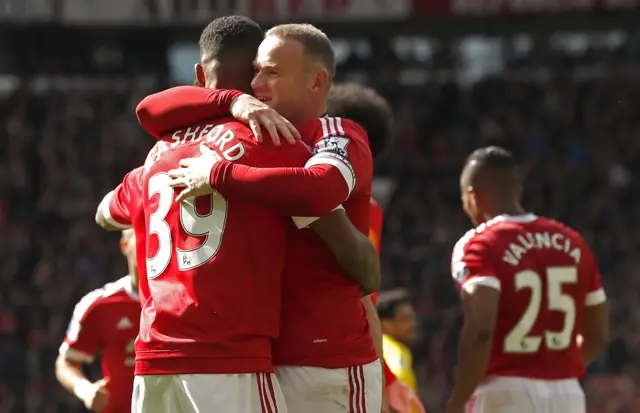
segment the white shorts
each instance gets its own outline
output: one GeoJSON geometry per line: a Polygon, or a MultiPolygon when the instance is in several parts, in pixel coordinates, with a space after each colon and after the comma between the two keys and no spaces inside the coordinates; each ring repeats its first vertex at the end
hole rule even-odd
{"type": "Polygon", "coordinates": [[[467,405],[467,413],[586,413],[585,395],[576,379],[558,380],[550,381],[511,377],[495,377],[477,388],[472,398],[467,405]]]}
{"type": "Polygon", "coordinates": [[[365,365],[336,369],[328,369],[316,367],[292,366],[286,366],[276,367],[276,374],[279,380],[290,413],[365,413],[380,412],[382,395],[382,370],[380,360],[365,365]]]}
{"type": "Polygon", "coordinates": [[[132,401],[132,413],[277,413],[288,413],[283,395],[275,375],[263,373],[256,374],[193,374],[171,375],[148,375],[135,377],[132,401]]]}

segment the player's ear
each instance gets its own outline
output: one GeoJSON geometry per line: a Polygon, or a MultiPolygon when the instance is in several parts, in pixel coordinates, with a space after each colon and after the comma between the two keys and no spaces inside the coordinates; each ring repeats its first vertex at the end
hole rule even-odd
{"type": "Polygon", "coordinates": [[[196,79],[196,86],[204,87],[206,84],[205,76],[204,74],[204,70],[201,64],[200,63],[196,63],[194,67],[196,79]]]}
{"type": "Polygon", "coordinates": [[[312,88],[315,91],[319,91],[323,90],[328,91],[329,89],[329,73],[325,68],[321,68],[321,69],[317,71],[315,77],[314,82],[312,88]]]}

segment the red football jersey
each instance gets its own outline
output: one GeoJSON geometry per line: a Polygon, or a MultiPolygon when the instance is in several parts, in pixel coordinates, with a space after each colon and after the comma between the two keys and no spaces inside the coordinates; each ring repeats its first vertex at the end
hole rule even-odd
{"type": "MultiPolygon", "coordinates": [[[[338,368],[368,363],[377,359],[361,297],[360,287],[349,278],[330,251],[311,229],[303,229],[293,233],[288,240],[288,255],[283,279],[282,324],[280,336],[274,343],[274,363],[282,365],[299,365],[338,368]]],[[[307,167],[320,164],[332,165],[340,171],[346,185],[348,198],[342,203],[352,223],[364,234],[369,234],[369,207],[373,174],[373,163],[366,133],[356,124],[350,120],[338,118],[319,118],[299,127],[303,139],[314,149],[314,156],[306,163],[307,167]]],[[[318,218],[294,218],[298,227],[304,227],[318,218]]]]}
{"type": "Polygon", "coordinates": [[[284,267],[286,234],[293,226],[290,219],[250,202],[232,199],[227,200],[217,193],[178,203],[174,202],[177,192],[168,186],[168,171],[177,168],[181,159],[200,156],[200,142],[205,142],[224,159],[255,167],[286,166],[302,166],[310,156],[309,149],[301,143],[277,148],[269,143],[258,145],[247,127],[228,118],[176,130],[166,141],[159,141],[146,159],[143,180],[143,204],[147,229],[146,256],[150,298],[144,304],[139,338],[136,344],[136,374],[228,374],[272,371],[271,340],[278,335],[280,320],[281,278],[284,267]]]}
{"type": "Polygon", "coordinates": [[[149,296],[149,291],[146,276],[146,230],[144,218],[144,211],[142,207],[142,176],[144,171],[143,167],[138,167],[127,174],[123,179],[122,183],[115,188],[108,202],[103,204],[103,215],[112,226],[124,229],[133,228],[136,240],[136,259],[139,277],[139,291],[141,303],[144,303],[149,296]]]}
{"type": "Polygon", "coordinates": [[[97,350],[101,352],[103,376],[110,379],[107,388],[110,393],[109,401],[105,413],[127,413],[131,411],[131,402],[134,372],[134,341],[138,333],[141,307],[137,292],[132,289],[130,276],[126,276],[115,282],[107,284],[102,288],[92,291],[79,301],[75,308],[64,342],[60,348],[60,352],[65,358],[78,362],[92,362],[97,350]]]}
{"type": "Polygon", "coordinates": [[[577,339],[578,329],[581,324],[585,306],[600,304],[606,300],[597,265],[587,245],[579,234],[558,222],[530,214],[519,216],[501,215],[465,234],[455,246],[452,259],[452,275],[462,288],[476,283],[501,290],[497,325],[495,329],[491,359],[486,375],[513,376],[549,380],[577,378],[584,374],[585,367],[581,360],[577,339]]]}

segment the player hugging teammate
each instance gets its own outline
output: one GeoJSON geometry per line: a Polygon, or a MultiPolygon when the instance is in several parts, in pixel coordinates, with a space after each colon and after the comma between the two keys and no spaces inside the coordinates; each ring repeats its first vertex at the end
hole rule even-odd
{"type": "MultiPolygon", "coordinates": [[[[140,333],[136,345],[136,371],[133,411],[186,411],[266,412],[301,411],[307,412],[376,411],[381,407],[381,369],[366,318],[375,311],[369,297],[361,298],[362,292],[376,291],[380,279],[377,254],[367,237],[372,171],[371,150],[366,133],[355,122],[339,118],[317,118],[325,112],[326,98],[335,68],[332,48],[325,35],[309,25],[287,25],[274,28],[265,38],[257,25],[244,17],[219,18],[206,28],[200,40],[202,61],[197,70],[198,81],[209,88],[177,88],[146,98],[137,111],[142,125],[159,139],[142,168],[131,172],[121,186],[104,199],[97,218],[104,226],[130,223],[146,240],[147,298],[144,303],[140,333]],[[239,92],[211,90],[219,86],[250,92],[254,56],[261,40],[255,89],[261,88],[261,99],[274,105],[299,128],[307,144],[297,142],[277,148],[269,141],[259,144],[249,128],[223,115],[236,107],[239,118],[251,124],[252,107],[267,118],[275,113],[268,106],[239,92]],[[176,202],[173,187],[183,186],[183,202],[176,202]],[[337,325],[330,309],[339,312],[344,322],[337,325]],[[200,98],[200,112],[188,96],[200,98]],[[135,219],[142,204],[144,220],[135,219]],[[214,100],[225,109],[215,113],[214,100]],[[317,82],[305,82],[313,72],[317,82]],[[277,377],[272,374],[272,360],[276,366],[277,377]]],[[[284,119],[271,117],[276,122],[260,124],[283,131],[284,119]]]]}

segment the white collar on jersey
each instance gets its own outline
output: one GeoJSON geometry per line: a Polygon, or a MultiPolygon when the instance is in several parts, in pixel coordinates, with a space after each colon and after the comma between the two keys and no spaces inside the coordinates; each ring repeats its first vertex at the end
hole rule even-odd
{"type": "Polygon", "coordinates": [[[506,222],[523,223],[527,223],[535,221],[538,217],[532,213],[529,213],[521,215],[513,215],[503,214],[495,217],[490,221],[495,222],[506,222]]]}
{"type": "Polygon", "coordinates": [[[125,278],[124,286],[124,290],[128,296],[134,300],[139,302],[140,300],[139,293],[136,291],[134,289],[131,282],[131,276],[129,273],[125,278]]]}

